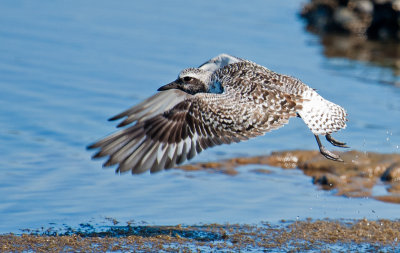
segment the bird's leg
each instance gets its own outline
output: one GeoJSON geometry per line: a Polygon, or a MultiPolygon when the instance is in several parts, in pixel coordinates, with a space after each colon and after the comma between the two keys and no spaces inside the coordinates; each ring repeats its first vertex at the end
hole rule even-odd
{"type": "Polygon", "coordinates": [[[314,135],[316,139],[317,143],[319,147],[320,153],[328,159],[340,162],[344,162],[343,161],[339,156],[334,154],[328,150],[322,145],[320,140],[318,136],[316,135],[314,135]]]}
{"type": "Polygon", "coordinates": [[[346,143],[341,142],[334,139],[330,134],[326,134],[326,136],[325,136],[327,141],[328,141],[333,145],[339,147],[345,148],[349,148],[346,144],[346,143]]]}

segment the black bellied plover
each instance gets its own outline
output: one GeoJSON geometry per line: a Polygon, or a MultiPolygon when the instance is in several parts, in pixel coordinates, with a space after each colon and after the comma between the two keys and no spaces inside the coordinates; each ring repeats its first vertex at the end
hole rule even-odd
{"type": "Polygon", "coordinates": [[[314,90],[296,78],[279,74],[252,62],[225,54],[221,54],[198,67],[183,69],[176,80],[159,88],[159,92],[137,105],[111,118],[110,120],[124,119],[117,127],[129,126],[89,146],[89,149],[100,148],[99,152],[95,154],[94,158],[109,156],[104,166],[118,165],[117,172],[141,173],[147,170],[154,172],[170,168],[192,158],[203,150],[212,146],[237,142],[262,135],[271,130],[279,128],[288,122],[289,118],[297,116],[303,119],[316,138],[321,154],[331,160],[342,161],[339,156],[327,150],[321,143],[318,135],[324,135],[333,146],[346,147],[345,143],[340,142],[332,138],[330,134],[346,127],[346,113],[343,108],[323,98],[314,90]]]}

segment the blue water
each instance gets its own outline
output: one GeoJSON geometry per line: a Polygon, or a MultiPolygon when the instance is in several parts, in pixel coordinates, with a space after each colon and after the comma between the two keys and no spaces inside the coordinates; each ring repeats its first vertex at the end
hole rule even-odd
{"type": "MultiPolygon", "coordinates": [[[[276,222],[282,219],[329,218],[399,218],[400,205],[388,204],[369,199],[354,199],[334,196],[332,192],[320,191],[301,171],[264,167],[272,170],[272,174],[257,174],[251,171],[262,166],[243,166],[237,176],[206,172],[187,172],[172,170],[152,175],[115,175],[113,169],[101,170],[101,161],[91,161],[91,154],[84,147],[115,130],[115,124],[105,120],[153,94],[159,86],[175,79],[181,69],[198,65],[220,53],[227,53],[252,60],[273,70],[298,77],[317,90],[325,97],[345,107],[349,114],[348,128],[334,136],[358,150],[380,152],[399,152],[400,138],[400,88],[360,79],[352,70],[362,70],[372,75],[387,71],[380,68],[342,59],[325,59],[317,37],[306,32],[297,15],[301,6],[300,1],[253,1],[250,5],[244,1],[89,1],[0,1],[0,233],[17,232],[24,228],[38,228],[53,223],[73,226],[80,223],[101,221],[106,217],[112,217],[122,222],[131,221],[162,225],[210,223],[257,223],[263,221],[276,222]]],[[[313,136],[299,119],[292,119],[289,125],[258,138],[243,143],[213,148],[202,153],[193,161],[212,161],[230,157],[268,154],[274,150],[317,149],[313,136]]]]}

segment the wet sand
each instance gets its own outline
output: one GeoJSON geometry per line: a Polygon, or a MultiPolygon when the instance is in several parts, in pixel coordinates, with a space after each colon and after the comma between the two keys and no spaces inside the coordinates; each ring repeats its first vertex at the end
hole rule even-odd
{"type": "Polygon", "coordinates": [[[101,232],[92,231],[91,225],[86,225],[89,229],[71,230],[62,234],[52,231],[26,233],[22,235],[0,235],[0,252],[19,252],[23,251],[46,252],[106,252],[115,251],[124,252],[128,251],[143,252],[216,252],[259,251],[289,251],[296,252],[313,251],[334,252],[341,251],[396,252],[399,246],[400,232],[400,222],[386,220],[370,221],[366,219],[349,221],[313,220],[290,222],[283,221],[279,225],[274,225],[263,223],[259,225],[215,224],[196,226],[111,226],[108,230],[101,232]]]}

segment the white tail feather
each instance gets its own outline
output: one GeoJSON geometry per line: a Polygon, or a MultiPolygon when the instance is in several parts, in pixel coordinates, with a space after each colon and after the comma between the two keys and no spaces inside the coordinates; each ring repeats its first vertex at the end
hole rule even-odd
{"type": "Polygon", "coordinates": [[[346,111],[342,107],[331,102],[325,99],[315,92],[314,91],[310,93],[310,95],[302,104],[302,109],[298,113],[309,128],[315,135],[323,135],[330,134],[346,127],[347,115],[346,111]]]}

